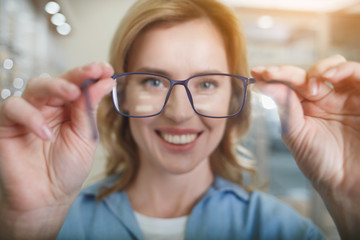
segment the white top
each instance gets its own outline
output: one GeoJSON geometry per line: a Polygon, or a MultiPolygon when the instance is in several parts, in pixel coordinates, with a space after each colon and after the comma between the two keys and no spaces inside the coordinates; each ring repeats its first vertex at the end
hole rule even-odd
{"type": "Polygon", "coordinates": [[[180,217],[176,218],[155,218],[146,216],[139,213],[135,211],[135,216],[139,224],[141,230],[143,234],[145,240],[184,240],[185,234],[186,224],[189,216],[180,217]]]}

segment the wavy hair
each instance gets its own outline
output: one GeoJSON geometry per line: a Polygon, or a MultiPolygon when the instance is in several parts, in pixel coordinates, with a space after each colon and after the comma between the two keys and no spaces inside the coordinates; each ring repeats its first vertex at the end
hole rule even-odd
{"type": "MultiPolygon", "coordinates": [[[[215,0],[139,0],[129,10],[119,26],[113,39],[110,55],[110,62],[117,73],[126,72],[128,54],[137,36],[145,30],[158,24],[176,24],[200,18],[205,18],[210,20],[220,33],[224,41],[229,68],[232,74],[248,76],[248,68],[245,41],[239,22],[232,10],[215,0]]],[[[114,192],[125,189],[136,177],[139,164],[138,148],[132,136],[129,125],[129,119],[118,114],[113,108],[111,96],[107,96],[102,100],[98,114],[99,128],[102,144],[107,153],[106,175],[112,175],[121,172],[121,176],[113,186],[105,189],[100,195],[100,199],[114,192]]],[[[223,137],[215,150],[210,156],[210,163],[213,173],[238,184],[246,189],[250,190],[251,183],[245,184],[244,177],[245,172],[255,175],[255,169],[250,159],[243,157],[248,155],[238,144],[248,131],[250,126],[250,91],[248,91],[245,107],[239,115],[228,119],[223,137]]]]}

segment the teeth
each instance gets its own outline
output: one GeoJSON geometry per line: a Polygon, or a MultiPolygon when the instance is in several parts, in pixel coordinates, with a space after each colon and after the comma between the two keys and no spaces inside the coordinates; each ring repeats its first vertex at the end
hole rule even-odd
{"type": "Polygon", "coordinates": [[[191,142],[194,141],[197,136],[197,134],[189,134],[177,135],[173,135],[162,133],[161,136],[164,140],[170,143],[175,144],[186,144],[191,142]]]}

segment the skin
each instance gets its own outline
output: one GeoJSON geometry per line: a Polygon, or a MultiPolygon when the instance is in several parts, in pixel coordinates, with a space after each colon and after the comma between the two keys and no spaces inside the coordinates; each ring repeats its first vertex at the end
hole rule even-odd
{"type": "MultiPolygon", "coordinates": [[[[126,189],[133,207],[137,211],[150,216],[159,217],[175,217],[189,214],[193,206],[199,198],[207,189],[214,179],[209,164],[209,156],[216,147],[221,139],[225,130],[226,119],[215,119],[200,117],[193,110],[187,97],[185,89],[181,86],[176,86],[173,90],[163,113],[155,117],[138,119],[134,118],[130,119],[131,132],[139,148],[140,154],[140,165],[138,177],[133,185],[126,189]],[[173,135],[198,134],[195,140],[188,144],[168,144],[158,133],[173,135]],[[198,184],[190,184],[194,182],[198,184]]],[[[135,42],[130,54],[128,71],[137,72],[146,69],[155,72],[162,72],[172,79],[185,79],[195,74],[210,72],[216,72],[229,73],[226,54],[221,36],[208,20],[198,19],[169,27],[162,25],[154,27],[141,34],[135,42]]],[[[212,107],[224,108],[222,105],[212,107]]],[[[232,94],[229,87],[228,95],[232,94]]]]}
{"type": "MultiPolygon", "coordinates": [[[[22,97],[9,97],[0,107],[0,189],[2,197],[0,203],[0,239],[54,239],[63,223],[67,212],[90,171],[96,145],[93,140],[80,86],[87,78],[101,79],[89,89],[92,103],[95,111],[99,100],[110,91],[115,81],[109,78],[113,73],[113,69],[106,64],[94,63],[86,66],[77,68],[55,78],[37,78],[30,80],[22,97]]],[[[300,168],[319,192],[333,217],[343,239],[355,239],[359,237],[360,213],[360,189],[359,161],[360,149],[360,112],[359,108],[360,96],[360,63],[350,62],[340,56],[333,56],[319,61],[306,71],[293,66],[260,66],[252,70],[253,76],[258,79],[258,88],[275,98],[280,107],[286,106],[288,91],[287,84],[291,84],[290,97],[290,107],[285,120],[281,114],[283,124],[287,122],[287,130],[283,135],[284,140],[293,154],[300,168]],[[330,89],[324,82],[331,82],[335,89],[330,89]],[[266,84],[275,79],[282,84],[266,84]]],[[[144,142],[137,137],[137,142],[141,143],[142,170],[147,163],[151,169],[140,176],[153,176],[154,172],[162,174],[156,181],[172,179],[168,186],[162,183],[165,190],[161,192],[153,189],[152,202],[157,207],[156,197],[166,193],[173,193],[171,187],[184,186],[177,191],[184,193],[184,205],[171,199],[171,204],[167,205],[168,212],[150,212],[140,204],[135,208],[145,213],[166,216],[175,216],[184,214],[197,196],[193,196],[188,192],[202,193],[211,178],[204,170],[196,181],[200,189],[192,189],[181,184],[184,176],[196,173],[198,169],[206,169],[206,151],[192,162],[178,164],[174,161],[163,159],[155,151],[148,149],[152,129],[162,126],[190,126],[188,121],[193,122],[195,127],[211,132],[209,125],[181,110],[190,108],[186,105],[174,106],[169,106],[165,115],[149,122],[138,131],[145,134],[144,142]],[[173,212],[170,208],[179,206],[180,212],[173,212]]],[[[184,79],[195,70],[186,69],[173,69],[170,77],[184,79]]],[[[174,96],[174,101],[183,95],[183,89],[179,88],[174,96]]],[[[144,179],[137,178],[138,186],[147,186],[140,183],[144,179]]],[[[130,187],[127,194],[132,195],[130,187]]],[[[137,187],[135,182],[133,189],[137,187]]]]}
{"type": "Polygon", "coordinates": [[[95,107],[103,96],[109,92],[115,82],[110,77],[113,73],[113,69],[107,64],[94,63],[74,69],[56,78],[51,79],[43,78],[32,79],[28,84],[22,97],[12,97],[8,99],[0,106],[0,187],[2,198],[0,202],[0,238],[7,239],[17,238],[38,239],[54,239],[64,220],[71,203],[76,197],[91,168],[92,160],[95,151],[96,145],[92,138],[85,106],[80,87],[85,80],[91,78],[101,80],[89,88],[89,93],[92,97],[92,102],[95,107]]]}
{"type": "MultiPolygon", "coordinates": [[[[256,79],[261,80],[258,86],[262,91],[274,97],[282,109],[286,104],[288,91],[290,91],[290,99],[291,105],[287,119],[287,131],[283,135],[283,139],[291,151],[299,167],[322,197],[334,219],[342,239],[355,239],[359,235],[360,209],[358,202],[360,198],[360,176],[358,172],[360,168],[359,156],[360,152],[360,111],[359,107],[360,99],[360,64],[355,62],[348,62],[344,57],[337,55],[318,61],[308,71],[292,66],[263,66],[253,69],[252,73],[256,79]],[[274,79],[279,80],[292,86],[294,90],[290,90],[283,85],[270,85],[265,83],[274,79]],[[329,82],[335,87],[331,89],[325,82],[329,82]]],[[[282,118],[283,124],[286,119],[282,118]]]]}

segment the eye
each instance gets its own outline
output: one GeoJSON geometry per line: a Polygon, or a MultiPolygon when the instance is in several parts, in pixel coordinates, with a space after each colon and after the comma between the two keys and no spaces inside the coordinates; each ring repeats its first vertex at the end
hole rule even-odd
{"type": "Polygon", "coordinates": [[[163,87],[164,84],[163,84],[161,80],[154,78],[147,78],[141,81],[143,82],[140,82],[144,85],[151,87],[163,87]]]}
{"type": "Polygon", "coordinates": [[[202,82],[199,85],[200,88],[203,89],[210,89],[215,88],[217,87],[217,83],[215,81],[207,80],[202,82]]]}

